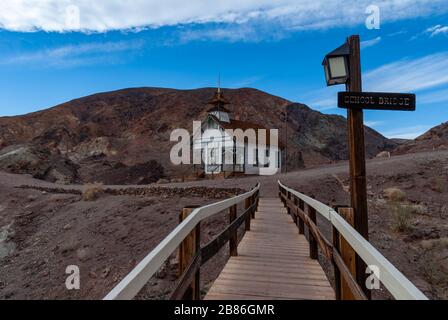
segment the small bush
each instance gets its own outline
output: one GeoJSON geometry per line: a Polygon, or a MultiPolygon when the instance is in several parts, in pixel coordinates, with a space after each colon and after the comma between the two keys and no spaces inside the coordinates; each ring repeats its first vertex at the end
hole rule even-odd
{"type": "Polygon", "coordinates": [[[406,193],[400,189],[395,187],[391,188],[389,188],[384,190],[384,193],[386,197],[389,201],[394,202],[404,202],[406,199],[406,193]]]}
{"type": "Polygon", "coordinates": [[[437,176],[433,178],[433,184],[432,189],[437,192],[440,193],[445,193],[447,188],[446,187],[446,182],[443,177],[439,176],[437,176]]]}
{"type": "Polygon", "coordinates": [[[104,192],[103,184],[99,183],[95,183],[91,184],[86,184],[83,189],[82,198],[85,201],[94,201],[98,199],[104,192]]]}
{"type": "Polygon", "coordinates": [[[404,204],[396,203],[390,203],[390,207],[393,219],[392,229],[397,232],[403,232],[408,230],[409,228],[411,215],[412,211],[412,207],[404,204]]]}

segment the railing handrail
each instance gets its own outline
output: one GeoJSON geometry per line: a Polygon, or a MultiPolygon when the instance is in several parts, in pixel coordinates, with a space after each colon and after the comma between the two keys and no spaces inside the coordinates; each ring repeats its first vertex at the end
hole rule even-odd
{"type": "Polygon", "coordinates": [[[260,188],[259,182],[255,188],[243,194],[215,203],[194,209],[192,213],[181,223],[151,251],[139,264],[108,293],[104,300],[129,300],[135,297],[142,288],[157,271],[188,235],[197,225],[201,221],[233,206],[250,197],[256,193],[260,188]]]}
{"type": "Polygon", "coordinates": [[[374,265],[378,267],[380,271],[380,280],[383,284],[396,299],[407,300],[427,300],[428,298],[393,265],[374,247],[359,233],[342,217],[334,210],[330,207],[297,191],[287,187],[278,180],[278,184],[287,191],[294,195],[316,210],[319,214],[331,223],[339,232],[367,265],[374,265]]]}

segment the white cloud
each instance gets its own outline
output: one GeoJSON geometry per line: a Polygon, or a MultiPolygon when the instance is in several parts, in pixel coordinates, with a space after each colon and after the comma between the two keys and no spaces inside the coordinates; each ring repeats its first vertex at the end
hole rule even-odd
{"type": "Polygon", "coordinates": [[[396,129],[383,133],[387,138],[391,138],[410,139],[414,139],[428,131],[433,126],[429,125],[417,125],[415,126],[405,127],[396,129]]]}
{"type": "Polygon", "coordinates": [[[381,42],[382,38],[381,37],[377,37],[375,38],[370,40],[362,41],[360,44],[362,49],[363,49],[374,46],[381,42]]]}
{"type": "MultiPolygon", "coordinates": [[[[235,23],[240,24],[251,21],[266,22],[274,22],[287,29],[324,29],[363,23],[366,17],[365,10],[372,0],[348,0],[344,1],[330,0],[206,0],[163,0],[137,0],[131,1],[117,0],[3,0],[0,3],[0,26],[4,29],[15,31],[30,31],[39,30],[60,32],[78,30],[89,32],[103,32],[111,30],[137,29],[149,27],[173,26],[181,24],[224,23],[235,23]],[[78,29],[67,22],[67,9],[71,6],[76,6],[80,13],[80,24],[78,29]]],[[[374,3],[380,7],[382,21],[386,22],[425,16],[435,13],[448,12],[448,7],[445,0],[379,0],[374,3]]]]}
{"type": "Polygon", "coordinates": [[[448,52],[443,52],[414,59],[405,59],[382,66],[366,73],[363,78],[365,91],[394,92],[414,92],[437,87],[448,83],[448,52]]]}
{"type": "Polygon", "coordinates": [[[270,29],[265,26],[251,23],[247,23],[243,24],[228,24],[216,26],[207,26],[207,28],[188,28],[179,32],[177,41],[184,43],[192,41],[216,41],[239,42],[261,42],[267,40],[281,40],[288,36],[291,31],[276,29],[274,28],[270,29]]]}
{"type": "Polygon", "coordinates": [[[442,34],[447,34],[448,36],[448,26],[437,25],[432,27],[431,27],[425,30],[425,33],[430,35],[430,37],[433,37],[442,34]]]}
{"type": "Polygon", "coordinates": [[[369,127],[376,127],[384,124],[384,121],[365,121],[364,124],[369,127]]]}
{"type": "Polygon", "coordinates": [[[439,90],[432,92],[422,94],[418,99],[419,103],[430,104],[448,102],[448,89],[442,89],[444,90],[439,90]]]}
{"type": "Polygon", "coordinates": [[[144,41],[138,40],[133,41],[97,42],[63,46],[17,55],[10,57],[5,57],[0,60],[0,65],[37,65],[43,67],[49,66],[56,67],[67,67],[85,65],[107,63],[114,61],[117,57],[109,55],[114,53],[131,51],[141,49],[144,45],[144,41]]]}
{"type": "Polygon", "coordinates": [[[230,81],[230,85],[229,87],[235,88],[239,88],[252,86],[264,78],[263,76],[253,75],[255,76],[252,76],[236,80],[232,81],[230,81]]]}

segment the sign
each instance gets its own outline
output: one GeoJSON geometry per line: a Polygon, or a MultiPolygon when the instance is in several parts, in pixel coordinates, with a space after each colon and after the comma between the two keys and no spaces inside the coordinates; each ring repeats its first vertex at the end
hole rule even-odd
{"type": "Polygon", "coordinates": [[[416,98],[415,94],[386,93],[360,92],[338,92],[338,108],[344,108],[383,110],[412,111],[415,111],[416,105],[416,98]]]}

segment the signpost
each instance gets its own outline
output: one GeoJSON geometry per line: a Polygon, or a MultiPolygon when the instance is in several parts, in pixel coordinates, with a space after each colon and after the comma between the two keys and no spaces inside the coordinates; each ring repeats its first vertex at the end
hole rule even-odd
{"type": "MultiPolygon", "coordinates": [[[[323,63],[326,79],[328,86],[346,84],[346,92],[338,93],[338,107],[347,109],[350,188],[350,205],[354,212],[354,227],[367,241],[369,237],[368,230],[368,221],[365,152],[363,109],[386,110],[415,111],[416,99],[414,94],[384,93],[376,93],[362,92],[362,84],[360,50],[360,39],[358,35],[353,35],[348,38],[346,43],[326,55],[323,63]]],[[[363,289],[367,297],[371,296],[370,290],[366,288],[366,265],[360,257],[356,256],[355,276],[358,283],[363,289]]]]}
{"type": "Polygon", "coordinates": [[[361,109],[385,110],[408,111],[415,111],[416,103],[416,98],[415,94],[386,93],[366,92],[338,92],[338,107],[350,109],[350,108],[361,109]]]}

